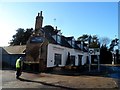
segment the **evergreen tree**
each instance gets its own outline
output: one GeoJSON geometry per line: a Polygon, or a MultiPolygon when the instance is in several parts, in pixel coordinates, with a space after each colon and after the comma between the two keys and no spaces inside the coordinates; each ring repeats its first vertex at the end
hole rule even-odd
{"type": "Polygon", "coordinates": [[[13,38],[10,42],[11,47],[13,44],[13,46],[16,45],[25,45],[26,43],[33,31],[33,28],[28,29],[24,30],[23,28],[19,28],[16,30],[16,34],[12,36],[14,37],[13,38]]]}

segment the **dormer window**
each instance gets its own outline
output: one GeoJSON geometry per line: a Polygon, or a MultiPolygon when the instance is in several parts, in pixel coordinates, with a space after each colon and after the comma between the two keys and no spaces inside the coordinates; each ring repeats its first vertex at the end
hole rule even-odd
{"type": "Polygon", "coordinates": [[[80,44],[78,44],[77,45],[80,49],[80,44]]]}
{"type": "Polygon", "coordinates": [[[57,40],[57,35],[53,35],[52,37],[53,37],[56,42],[57,40]]]}
{"type": "Polygon", "coordinates": [[[54,35],[51,37],[53,37],[55,41],[59,44],[61,44],[61,36],[59,35],[54,35]]]}
{"type": "Polygon", "coordinates": [[[72,42],[72,46],[74,49],[75,45],[75,39],[73,37],[72,42]]]}
{"type": "Polygon", "coordinates": [[[71,46],[71,40],[70,40],[68,42],[71,46]]]}
{"type": "Polygon", "coordinates": [[[57,35],[57,43],[59,43],[60,45],[61,41],[61,36],[59,35],[57,35]]]}
{"type": "Polygon", "coordinates": [[[83,51],[83,42],[81,42],[80,47],[83,51]]]}
{"type": "Polygon", "coordinates": [[[74,37],[67,37],[67,40],[70,45],[74,48],[75,46],[75,41],[74,37]]]}

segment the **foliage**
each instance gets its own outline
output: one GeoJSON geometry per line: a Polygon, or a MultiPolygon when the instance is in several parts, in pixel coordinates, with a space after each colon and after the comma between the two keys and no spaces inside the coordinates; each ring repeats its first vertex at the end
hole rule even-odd
{"type": "Polygon", "coordinates": [[[112,54],[108,49],[106,46],[107,45],[102,45],[100,49],[100,63],[103,64],[111,64],[112,62],[112,54]]]}
{"type": "Polygon", "coordinates": [[[113,51],[115,46],[119,45],[118,44],[118,41],[120,41],[116,38],[111,41],[110,48],[109,48],[106,46],[110,43],[110,39],[107,37],[105,37],[101,38],[100,42],[99,42],[98,36],[96,35],[90,36],[92,35],[83,34],[85,35],[80,36],[78,39],[78,41],[88,42],[86,43],[88,44],[90,48],[100,48],[100,59],[100,63],[103,64],[111,64],[112,62],[112,52],[110,51],[113,51]],[[100,44],[101,42],[101,48],[100,45],[100,44]]]}
{"type": "Polygon", "coordinates": [[[88,47],[95,48],[99,48],[100,47],[100,43],[97,35],[90,36],[92,35],[83,34],[82,36],[78,37],[77,41],[78,40],[79,41],[83,41],[84,43],[87,42],[87,44],[90,46],[88,47]]]}
{"type": "Polygon", "coordinates": [[[95,42],[91,42],[89,46],[91,48],[100,48],[100,43],[95,42]]]}
{"type": "Polygon", "coordinates": [[[81,41],[87,41],[89,36],[90,35],[84,34],[82,36],[78,37],[78,39],[76,40],[81,41]]]}
{"type": "Polygon", "coordinates": [[[100,41],[102,46],[103,44],[105,46],[109,44],[110,42],[110,38],[106,37],[102,37],[100,41]]]}
{"type": "Polygon", "coordinates": [[[13,34],[13,38],[10,42],[10,45],[14,45],[12,46],[17,45],[25,45],[33,31],[33,28],[27,29],[25,30],[21,28],[19,28],[16,30],[16,34],[14,36],[13,34]]]}
{"type": "Polygon", "coordinates": [[[44,28],[45,31],[49,33],[51,33],[55,30],[54,29],[51,25],[46,25],[44,28]]]}
{"type": "MultiPolygon", "coordinates": [[[[100,61],[102,64],[111,64],[113,59],[112,57],[112,52],[111,51],[114,51],[114,47],[117,46],[119,42],[118,41],[120,40],[116,38],[111,41],[110,48],[108,48],[106,47],[106,44],[102,44],[101,48],[100,48],[100,61]]],[[[116,51],[116,58],[118,59],[118,56],[120,56],[118,55],[118,50],[116,51]]],[[[116,62],[119,63],[119,62],[116,62]]],[[[117,60],[118,61],[118,60],[117,60]]]]}
{"type": "Polygon", "coordinates": [[[117,46],[119,43],[119,39],[116,38],[112,40],[110,46],[109,51],[113,51],[115,46],[117,46]]]}
{"type": "Polygon", "coordinates": [[[114,63],[120,64],[120,60],[119,55],[120,57],[119,53],[119,49],[116,49],[116,59],[114,63]]]}

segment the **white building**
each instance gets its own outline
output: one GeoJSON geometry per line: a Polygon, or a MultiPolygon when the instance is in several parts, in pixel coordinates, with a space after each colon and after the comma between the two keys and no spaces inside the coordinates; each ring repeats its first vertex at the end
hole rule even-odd
{"type": "Polygon", "coordinates": [[[58,66],[61,67],[68,65],[73,66],[78,66],[83,65],[88,62],[87,61],[88,59],[90,63],[91,62],[89,58],[92,56],[89,53],[87,48],[84,48],[88,46],[84,43],[80,41],[76,41],[73,36],[69,37],[67,37],[63,36],[60,32],[60,30],[54,29],[51,25],[47,25],[43,27],[42,28],[42,23],[43,19],[42,12],[39,14],[38,12],[38,16],[36,18],[35,31],[31,37],[29,39],[26,46],[26,63],[28,63],[34,66],[36,66],[37,64],[39,70],[44,71],[46,68],[58,66]]]}

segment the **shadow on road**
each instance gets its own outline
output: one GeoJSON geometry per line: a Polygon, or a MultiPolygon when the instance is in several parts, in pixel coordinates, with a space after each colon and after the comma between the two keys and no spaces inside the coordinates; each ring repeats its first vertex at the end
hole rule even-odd
{"type": "Polygon", "coordinates": [[[38,83],[49,86],[57,87],[67,90],[65,89],[69,90],[68,89],[72,90],[76,90],[78,89],[67,87],[58,85],[47,83],[39,81],[27,80],[28,79],[19,78],[20,81],[27,82],[31,82],[38,83]]]}

